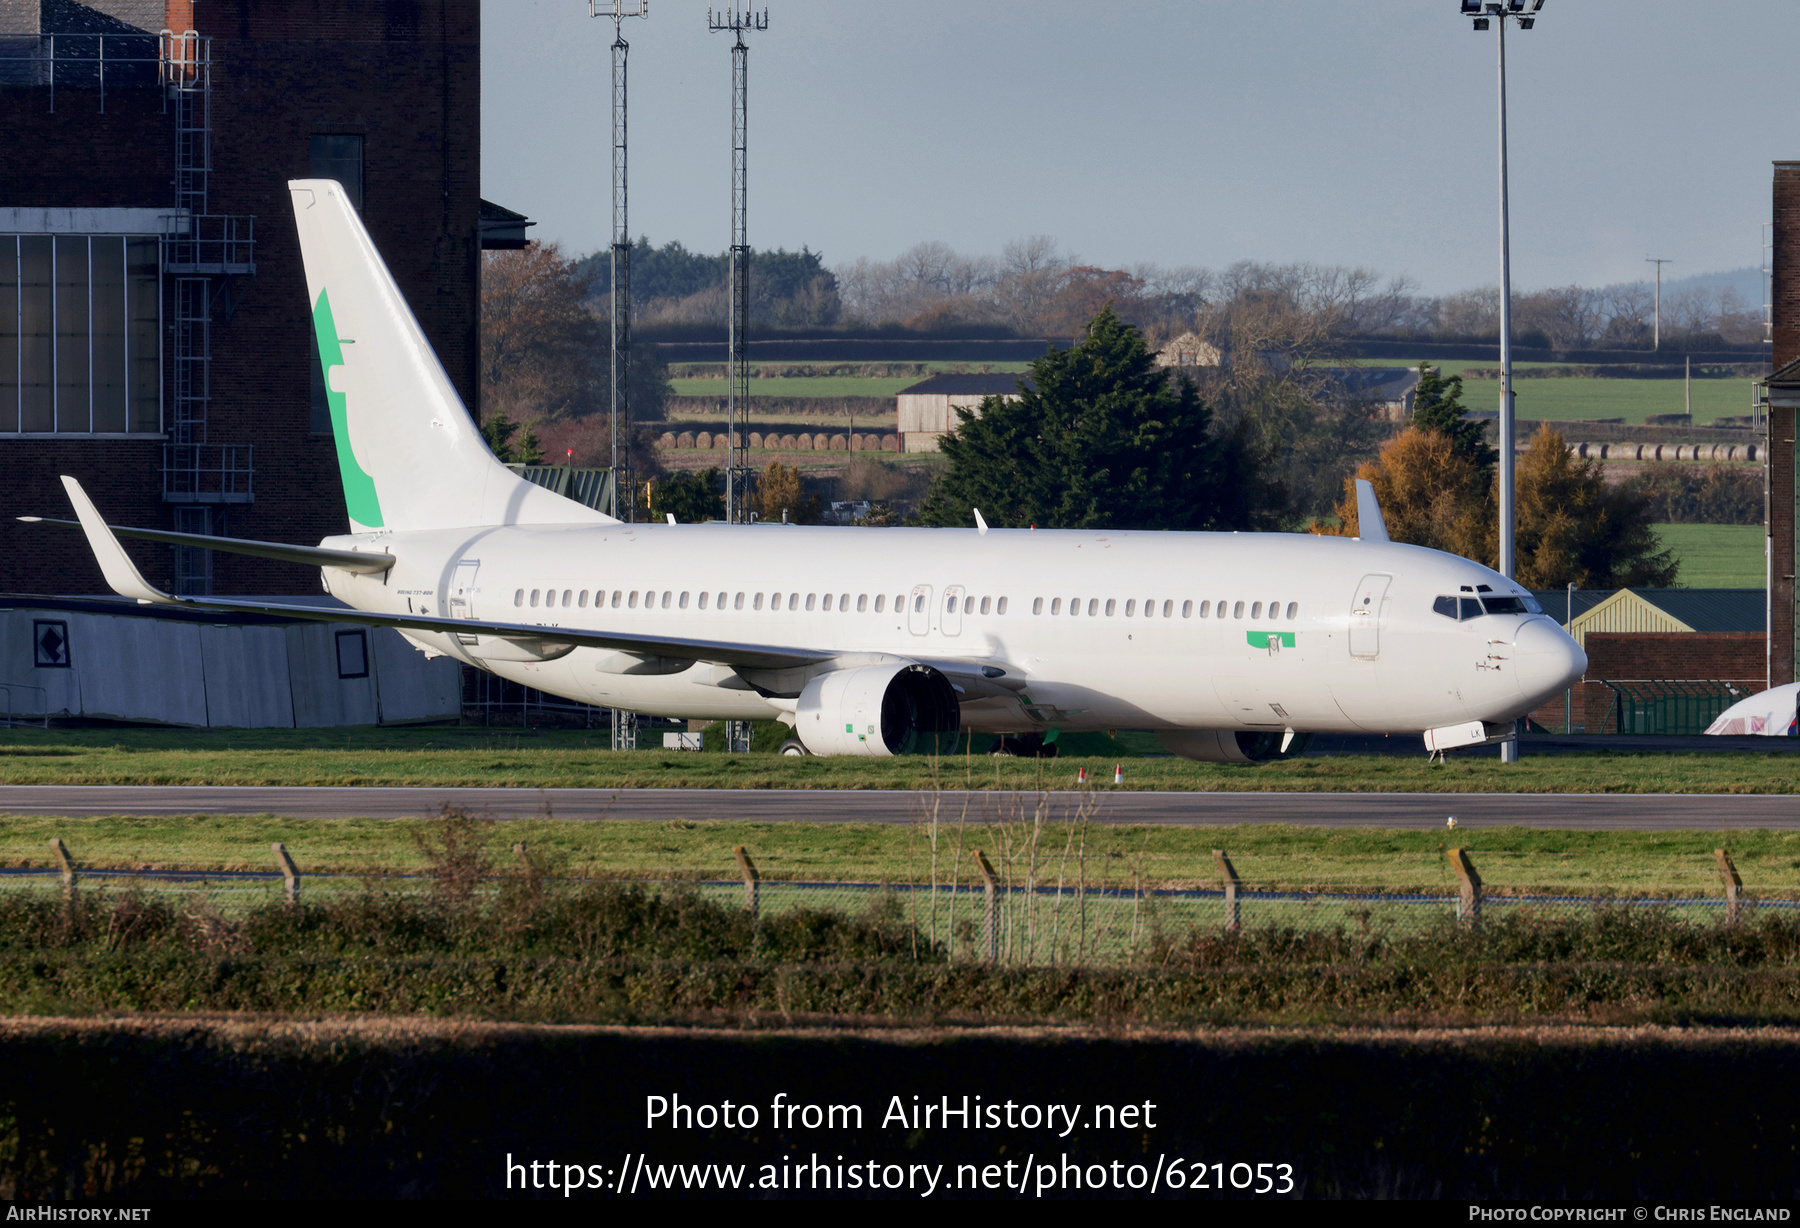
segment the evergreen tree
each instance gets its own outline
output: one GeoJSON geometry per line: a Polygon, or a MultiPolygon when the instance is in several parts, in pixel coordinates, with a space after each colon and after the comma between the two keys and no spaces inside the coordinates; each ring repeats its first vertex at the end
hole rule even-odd
{"type": "Polygon", "coordinates": [[[1212,414],[1191,383],[1154,364],[1140,331],[1118,318],[1108,306],[1089,323],[1084,343],[1069,350],[1054,350],[1035,361],[1017,399],[986,398],[977,412],[959,410],[960,425],[939,444],[949,461],[919,510],[919,523],[946,526],[972,526],[974,507],[993,525],[1051,528],[1196,529],[1248,527],[1258,510],[1244,493],[1243,468],[1211,434],[1212,414]]]}
{"type": "Polygon", "coordinates": [[[673,513],[679,523],[689,524],[724,518],[721,471],[715,467],[708,470],[670,473],[654,485],[651,507],[652,518],[660,520],[673,513]]]}
{"type": "Polygon", "coordinates": [[[505,463],[536,464],[543,456],[541,444],[533,430],[527,429],[523,440],[516,447],[511,441],[520,428],[520,424],[513,422],[502,409],[488,416],[481,426],[481,433],[496,458],[505,463]]]}
{"type": "Polygon", "coordinates": [[[1461,376],[1443,377],[1438,370],[1421,361],[1418,369],[1421,379],[1415,391],[1411,424],[1423,431],[1439,433],[1447,437],[1456,453],[1469,459],[1485,472],[1491,470],[1498,460],[1498,450],[1488,444],[1486,422],[1465,419],[1466,408],[1461,402],[1464,381],[1461,376]]]}

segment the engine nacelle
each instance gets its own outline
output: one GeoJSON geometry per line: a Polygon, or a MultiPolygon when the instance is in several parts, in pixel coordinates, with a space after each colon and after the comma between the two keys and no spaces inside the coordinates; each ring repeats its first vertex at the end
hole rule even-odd
{"type": "Polygon", "coordinates": [[[883,757],[931,750],[933,735],[944,735],[945,745],[960,730],[960,709],[953,687],[940,672],[920,664],[884,664],[832,671],[811,679],[797,701],[795,731],[808,750],[817,755],[848,754],[883,757]]]}
{"type": "Polygon", "coordinates": [[[1164,731],[1158,734],[1158,740],[1165,749],[1177,756],[1197,761],[1243,763],[1263,762],[1298,757],[1310,741],[1311,734],[1296,734],[1284,751],[1282,744],[1286,732],[1268,732],[1205,729],[1164,731]]]}

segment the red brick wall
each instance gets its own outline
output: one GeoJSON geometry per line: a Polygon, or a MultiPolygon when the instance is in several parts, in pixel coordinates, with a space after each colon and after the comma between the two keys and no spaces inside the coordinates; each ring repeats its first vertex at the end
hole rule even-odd
{"type": "MultiPolygon", "coordinates": [[[[1772,408],[1769,415],[1769,440],[1767,472],[1769,542],[1771,566],[1769,637],[1765,681],[1771,687],[1796,681],[1795,638],[1795,410],[1772,408]]],[[[1776,369],[1800,357],[1800,162],[1775,162],[1772,207],[1772,361],[1776,369]]]]}
{"type": "MultiPolygon", "coordinates": [[[[1627,683],[1651,680],[1690,680],[1727,682],[1749,693],[1763,689],[1767,638],[1759,633],[1589,633],[1584,640],[1590,663],[1584,680],[1574,688],[1572,720],[1590,732],[1610,732],[1602,728],[1615,694],[1599,680],[1627,683]]],[[[1565,702],[1559,697],[1534,712],[1531,719],[1547,728],[1562,728],[1565,702]]]]}
{"type": "MultiPolygon", "coordinates": [[[[310,433],[310,313],[285,181],[310,174],[309,137],[316,132],[359,133],[365,137],[365,223],[459,392],[473,409],[478,341],[479,7],[475,0],[427,0],[382,4],[342,0],[208,0],[196,6],[198,31],[213,38],[213,213],[256,214],[258,276],[233,289],[242,296],[230,320],[215,318],[208,442],[254,445],[256,502],[230,506],[224,530],[234,536],[309,543],[347,528],[332,441],[310,433]]],[[[155,91],[111,91],[102,117],[93,98],[58,89],[54,116],[42,89],[0,90],[0,205],[160,207],[173,204],[173,127],[155,91]]],[[[173,507],[160,499],[160,441],[0,439],[8,477],[0,492],[0,562],[0,592],[74,593],[107,591],[82,542],[65,531],[12,524],[16,514],[71,515],[56,475],[74,473],[114,523],[173,528],[173,507]]],[[[316,592],[317,574],[310,569],[214,554],[214,592],[316,592]]],[[[168,547],[131,547],[152,583],[170,584],[174,561],[168,547]]],[[[165,322],[172,314],[173,279],[165,279],[165,322]]],[[[187,24],[171,3],[171,29],[187,24]]]]}

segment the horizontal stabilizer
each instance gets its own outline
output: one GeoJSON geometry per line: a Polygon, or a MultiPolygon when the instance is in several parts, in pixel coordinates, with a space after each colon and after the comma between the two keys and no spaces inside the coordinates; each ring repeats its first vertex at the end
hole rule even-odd
{"type": "MultiPolygon", "coordinates": [[[[360,574],[376,574],[390,569],[396,562],[395,556],[381,552],[359,552],[195,534],[117,526],[106,526],[113,535],[174,545],[211,549],[223,552],[290,562],[313,567],[329,567],[360,574]]],[[[19,521],[70,527],[83,527],[81,522],[23,515],[19,521]]]]}

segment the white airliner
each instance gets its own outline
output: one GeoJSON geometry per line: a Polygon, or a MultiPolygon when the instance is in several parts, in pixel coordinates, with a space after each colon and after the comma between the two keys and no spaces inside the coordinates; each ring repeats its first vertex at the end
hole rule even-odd
{"type": "Polygon", "coordinates": [[[701,719],[781,719],[813,754],[906,754],[951,731],[1021,734],[1123,728],[1155,730],[1171,752],[1200,760],[1247,761],[1297,752],[1296,736],[1320,731],[1422,733],[1431,749],[1486,742],[1583,675],[1586,655],[1519,585],[1468,559],[1388,541],[1372,496],[1365,491],[1362,540],[1293,534],[840,528],[622,523],[523,480],[490,454],[338,182],[302,179],[291,189],[352,533],[306,547],[110,527],[74,479],[63,479],[110,586],[136,600],[395,627],[419,647],[572,700],[646,713],[701,719]],[[167,595],[144,581],[114,534],[299,562],[320,568],[325,589],[350,610],[167,595]]]}

